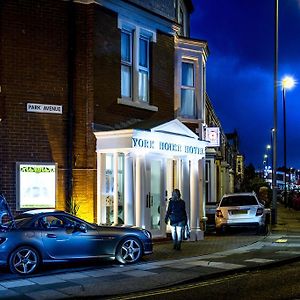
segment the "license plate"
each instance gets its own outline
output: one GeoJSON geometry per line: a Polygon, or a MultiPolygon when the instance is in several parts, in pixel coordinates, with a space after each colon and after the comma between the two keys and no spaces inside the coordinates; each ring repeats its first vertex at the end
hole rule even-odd
{"type": "Polygon", "coordinates": [[[232,215],[245,214],[249,213],[247,212],[249,211],[245,209],[243,210],[232,210],[230,211],[232,215]]]}

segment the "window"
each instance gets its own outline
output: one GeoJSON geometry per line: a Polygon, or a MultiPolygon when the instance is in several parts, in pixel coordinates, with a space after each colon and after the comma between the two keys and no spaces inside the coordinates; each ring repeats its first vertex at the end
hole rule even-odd
{"type": "Polygon", "coordinates": [[[117,173],[113,173],[117,170],[114,169],[114,159],[112,153],[108,153],[105,157],[105,185],[103,198],[105,210],[105,218],[104,223],[109,224],[114,224],[115,214],[119,215],[118,216],[118,225],[124,224],[124,163],[125,157],[124,159],[124,154],[120,153],[118,155],[118,164],[117,173]],[[117,181],[118,207],[118,211],[114,211],[115,208],[114,203],[114,184],[115,180],[117,181]]]}
{"type": "Polygon", "coordinates": [[[210,178],[211,166],[210,161],[206,161],[205,172],[205,191],[206,203],[207,203],[211,202],[210,191],[210,183],[211,185],[210,178]]]}
{"type": "Polygon", "coordinates": [[[132,93],[131,94],[132,78],[132,36],[131,32],[126,31],[122,31],[121,36],[121,93],[122,97],[126,97],[130,98],[132,93]]]}
{"type": "Polygon", "coordinates": [[[182,66],[181,87],[181,115],[182,117],[191,118],[196,118],[196,111],[195,90],[195,79],[194,64],[192,63],[186,62],[182,62],[182,66]]]}
{"type": "Polygon", "coordinates": [[[121,37],[121,92],[122,98],[130,98],[132,101],[149,102],[149,47],[150,41],[148,37],[141,35],[140,34],[138,40],[133,37],[137,34],[133,31],[122,30],[121,37]],[[136,73],[133,67],[135,61],[138,62],[138,74],[134,74],[136,73]],[[137,76],[138,87],[133,86],[135,76],[137,76]],[[133,55],[133,47],[136,47],[138,50],[137,54],[133,55]],[[137,96],[131,91],[137,90],[137,96]]]}
{"type": "Polygon", "coordinates": [[[148,102],[148,95],[149,75],[149,39],[145,37],[140,37],[139,42],[139,94],[139,101],[148,102]]]}
{"type": "Polygon", "coordinates": [[[150,42],[156,42],[156,35],[155,31],[139,27],[137,24],[129,23],[120,19],[119,20],[119,27],[121,30],[121,99],[118,99],[118,103],[154,111],[158,111],[158,107],[150,105],[150,91],[149,87],[150,77],[150,42]]]}

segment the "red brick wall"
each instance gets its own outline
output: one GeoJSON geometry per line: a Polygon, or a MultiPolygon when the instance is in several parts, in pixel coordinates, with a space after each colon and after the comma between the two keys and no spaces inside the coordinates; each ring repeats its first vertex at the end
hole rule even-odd
{"type": "MultiPolygon", "coordinates": [[[[22,1],[13,0],[0,2],[0,31],[1,35],[0,58],[1,111],[0,134],[1,143],[0,150],[0,192],[4,193],[12,207],[16,208],[16,173],[15,168],[16,162],[58,162],[58,187],[57,208],[65,209],[65,191],[67,150],[68,74],[68,2],[57,0],[50,1],[44,0],[30,0],[22,1]],[[63,105],[63,115],[30,113],[25,110],[27,102],[63,105]]],[[[74,102],[74,197],[81,201],[80,206],[84,213],[93,211],[95,194],[95,140],[92,132],[93,100],[93,72],[92,63],[93,55],[92,51],[93,29],[93,6],[76,4],[76,51],[74,102]]]]}
{"type": "MultiPolygon", "coordinates": [[[[66,209],[67,151],[68,97],[68,56],[69,52],[68,1],[54,0],[11,0],[0,2],[0,35],[1,39],[0,50],[0,119],[0,192],[3,192],[14,210],[16,209],[16,162],[56,162],[58,166],[58,185],[57,208],[66,209]],[[27,102],[63,105],[63,115],[51,114],[30,113],[25,110],[27,102]]],[[[174,78],[174,46],[173,37],[157,32],[157,42],[151,44],[151,77],[150,90],[151,104],[159,108],[158,113],[117,104],[117,100],[120,96],[120,32],[117,26],[117,15],[95,4],[86,5],[74,2],[75,8],[75,36],[74,101],[73,105],[74,115],[73,142],[73,198],[79,205],[79,215],[93,222],[96,217],[93,213],[96,201],[96,167],[95,138],[92,131],[92,122],[110,125],[119,124],[133,118],[151,122],[163,122],[173,118],[174,78]]]]}
{"type": "Polygon", "coordinates": [[[163,122],[172,119],[174,115],[174,107],[173,103],[174,89],[174,44],[173,37],[167,36],[161,33],[157,33],[157,43],[151,43],[151,65],[150,104],[159,107],[158,113],[150,111],[117,104],[117,100],[121,94],[121,67],[120,63],[121,59],[120,48],[120,31],[117,27],[117,15],[99,7],[96,11],[96,22],[95,55],[94,67],[95,81],[94,85],[95,99],[95,115],[94,117],[95,123],[103,124],[111,126],[125,122],[129,119],[137,119],[144,120],[148,122],[159,121],[163,122]]]}
{"type": "Polygon", "coordinates": [[[66,107],[67,75],[66,55],[67,43],[67,30],[65,13],[66,3],[61,1],[1,1],[0,17],[1,43],[0,67],[1,73],[0,84],[2,88],[1,99],[4,103],[1,107],[5,112],[0,127],[1,143],[0,152],[1,166],[5,166],[5,170],[0,170],[0,189],[7,197],[14,209],[16,202],[15,185],[16,181],[15,174],[15,165],[16,161],[45,162],[57,162],[62,169],[66,155],[65,148],[65,126],[66,122],[65,115],[58,115],[31,113],[26,112],[26,106],[27,102],[63,105],[64,111],[66,107]]]}

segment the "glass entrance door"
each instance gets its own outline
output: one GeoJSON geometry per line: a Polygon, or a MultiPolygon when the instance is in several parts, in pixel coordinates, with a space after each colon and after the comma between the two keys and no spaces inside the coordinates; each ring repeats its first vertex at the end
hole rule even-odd
{"type": "Polygon", "coordinates": [[[150,230],[154,236],[158,236],[162,235],[162,228],[165,228],[163,221],[164,217],[164,211],[162,211],[163,205],[162,205],[164,200],[163,187],[164,183],[162,173],[162,161],[160,160],[150,159],[150,192],[148,198],[150,218],[150,230]]]}

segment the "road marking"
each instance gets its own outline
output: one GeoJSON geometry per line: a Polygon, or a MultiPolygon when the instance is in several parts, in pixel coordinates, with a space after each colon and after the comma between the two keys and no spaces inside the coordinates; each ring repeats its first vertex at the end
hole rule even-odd
{"type": "Polygon", "coordinates": [[[248,259],[244,261],[247,262],[252,262],[261,263],[265,263],[274,262],[274,260],[270,259],[254,258],[252,259],[248,259]]]}
{"type": "Polygon", "coordinates": [[[274,242],[277,243],[287,243],[288,240],[286,239],[278,239],[274,242]]]}
{"type": "Polygon", "coordinates": [[[300,251],[294,251],[284,250],[280,250],[282,251],[278,251],[275,253],[281,254],[296,255],[300,255],[300,251]]]}

